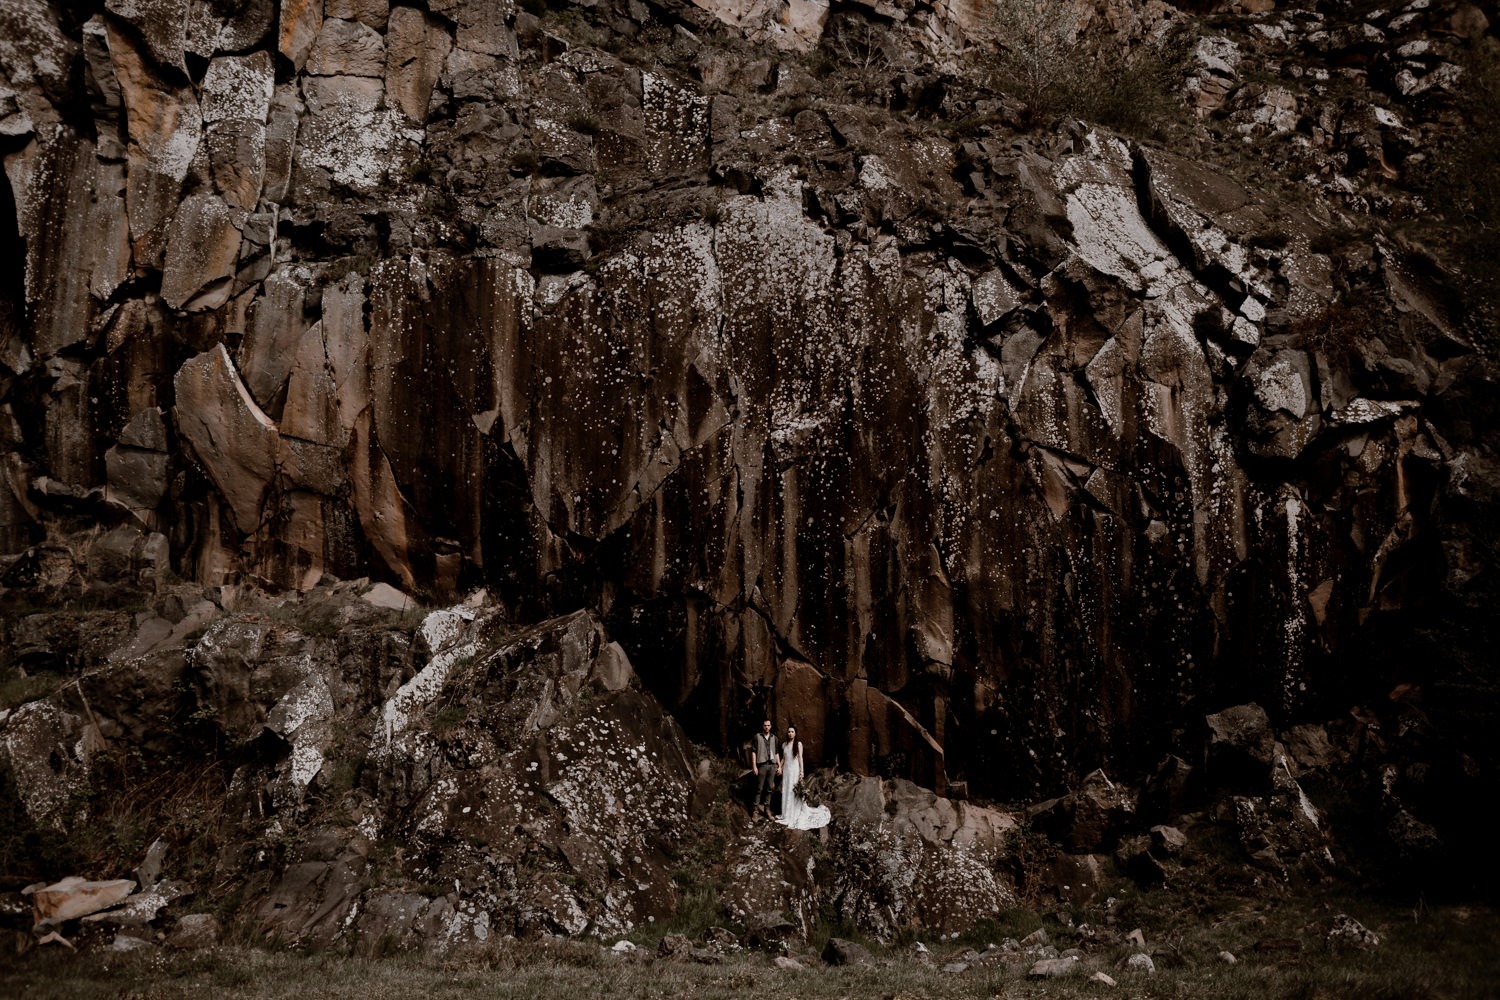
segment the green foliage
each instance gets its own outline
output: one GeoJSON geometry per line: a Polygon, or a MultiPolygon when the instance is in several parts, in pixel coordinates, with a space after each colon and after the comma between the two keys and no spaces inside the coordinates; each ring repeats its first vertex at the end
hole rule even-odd
{"type": "Polygon", "coordinates": [[[1290,235],[1284,229],[1273,229],[1268,231],[1252,234],[1246,242],[1249,246],[1259,249],[1277,251],[1285,249],[1291,241],[1290,235]]]}
{"type": "Polygon", "coordinates": [[[710,927],[727,925],[729,921],[720,901],[719,885],[711,883],[692,885],[680,896],[675,913],[667,920],[646,924],[630,936],[634,942],[643,947],[653,947],[668,934],[682,934],[695,941],[701,941],[710,927]]]}
{"type": "Polygon", "coordinates": [[[190,879],[215,865],[219,847],[217,827],[228,777],[218,759],[192,759],[187,755],[149,758],[139,750],[97,753],[93,760],[89,783],[77,789],[68,808],[67,831],[37,827],[23,811],[9,774],[0,769],[0,877],[31,881],[80,874],[90,877],[117,878],[139,865],[149,844],[160,836],[170,844],[178,877],[190,879]]]}
{"type": "MultiPolygon", "coordinates": [[[[0,995],[33,997],[42,1000],[154,997],[169,1000],[210,995],[223,999],[300,1000],[309,997],[358,997],[362,1000],[389,1000],[417,996],[429,1000],[467,1000],[472,997],[641,1000],[665,997],[692,997],[698,1000],[742,1000],[749,996],[798,997],[809,1000],[856,997],[976,998],[1030,996],[1074,1000],[1101,996],[1101,986],[1082,975],[1035,984],[1026,980],[1026,968],[982,963],[959,975],[907,961],[858,967],[778,970],[757,954],[716,966],[674,962],[621,960],[605,955],[599,943],[545,939],[501,942],[444,953],[407,953],[374,959],[364,954],[265,952],[232,946],[198,952],[70,953],[63,949],[38,949],[20,959],[0,963],[0,995]]],[[[1191,938],[1157,946],[1158,974],[1122,985],[1118,995],[1203,1000],[1336,998],[1478,1000],[1491,994],[1496,963],[1488,919],[1463,920],[1445,912],[1440,919],[1385,912],[1387,943],[1371,952],[1334,953],[1312,943],[1309,952],[1257,954],[1253,946],[1260,937],[1240,924],[1202,928],[1191,938]],[[1242,958],[1234,967],[1217,960],[1215,946],[1228,947],[1242,958]]],[[[1314,943],[1325,913],[1297,932],[1314,943]]],[[[1287,926],[1272,910],[1256,916],[1287,926]]],[[[1285,907],[1289,915],[1308,917],[1305,907],[1285,907]]],[[[1354,914],[1369,925],[1371,915],[1362,909],[1354,914]]]]}
{"type": "Polygon", "coordinates": [[[994,11],[995,24],[1000,44],[997,69],[1002,88],[1020,99],[1033,114],[1051,105],[1072,54],[1077,48],[1079,21],[1078,9],[1068,0],[997,0],[994,11]]]}
{"type": "Polygon", "coordinates": [[[794,794],[809,806],[816,807],[823,805],[823,799],[821,787],[816,782],[810,781],[807,776],[802,776],[796,783],[793,790],[794,794]]]}
{"type": "Polygon", "coordinates": [[[430,158],[424,156],[408,163],[401,171],[401,179],[409,183],[418,184],[430,184],[436,179],[436,163],[430,158]]]}
{"type": "Polygon", "coordinates": [[[1008,862],[1010,871],[1023,900],[1037,900],[1050,893],[1051,887],[1048,875],[1061,851],[1059,847],[1043,833],[1028,824],[1009,831],[1006,836],[1002,853],[1008,862]]]}
{"type": "Polygon", "coordinates": [[[59,685],[61,679],[54,675],[46,673],[27,675],[18,672],[0,681],[0,710],[12,709],[28,702],[34,701],[46,696],[59,685]]]}
{"type": "Polygon", "coordinates": [[[1358,347],[1359,342],[1377,334],[1384,318],[1363,304],[1351,304],[1341,299],[1332,302],[1316,314],[1303,318],[1294,323],[1291,332],[1303,347],[1334,357],[1345,358],[1358,347]]]}
{"type": "Polygon", "coordinates": [[[0,762],[0,878],[13,882],[32,881],[75,868],[73,851],[65,833],[56,829],[39,828],[30,820],[20,800],[8,765],[0,762]]]}
{"type": "Polygon", "coordinates": [[[448,706],[439,710],[434,717],[431,724],[431,731],[435,736],[442,737],[453,731],[465,721],[466,713],[463,708],[455,706],[448,706]]]}
{"type": "Polygon", "coordinates": [[[1347,225],[1333,225],[1319,230],[1310,241],[1309,248],[1312,253],[1333,255],[1365,237],[1359,230],[1347,225]]]}
{"type": "Polygon", "coordinates": [[[1184,76],[1179,56],[1143,47],[1128,53],[1109,50],[1097,51],[1080,62],[1076,56],[1067,63],[1054,98],[1056,111],[1086,120],[1134,137],[1165,141],[1186,121],[1186,109],[1178,96],[1184,76]]]}
{"type": "Polygon", "coordinates": [[[607,212],[600,215],[588,229],[588,237],[591,249],[597,256],[589,264],[594,264],[600,258],[605,258],[625,247],[628,243],[635,230],[628,218],[619,212],[607,212]]]}
{"type": "Polygon", "coordinates": [[[318,638],[334,638],[342,631],[335,615],[329,609],[311,606],[294,599],[284,604],[271,607],[264,612],[264,616],[271,622],[295,629],[306,635],[318,638]]]}

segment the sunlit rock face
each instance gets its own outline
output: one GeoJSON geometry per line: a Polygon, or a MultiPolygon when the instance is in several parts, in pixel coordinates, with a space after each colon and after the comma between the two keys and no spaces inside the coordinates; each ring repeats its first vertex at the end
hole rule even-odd
{"type": "MultiPolygon", "coordinates": [[[[1428,424],[1428,402],[1464,378],[1471,350],[1416,261],[1379,239],[1364,256],[1314,253],[1311,220],[1268,252],[1269,196],[1179,156],[1073,122],[1024,138],[971,141],[839,99],[799,108],[768,97],[796,68],[703,42],[728,21],[771,45],[764,59],[817,44],[826,8],[684,7],[650,69],[568,40],[534,15],[482,0],[406,5],[329,3],[109,5],[89,19],[36,1],[19,4],[26,44],[4,42],[0,118],[11,211],[0,238],[27,261],[0,328],[0,546],[20,557],[82,515],[162,532],[178,573],[213,584],[251,576],[288,588],[368,574],[437,600],[484,585],[523,620],[590,607],[692,737],[729,749],[764,715],[799,725],[812,759],[995,796],[1040,790],[1100,765],[1126,770],[1155,762],[1202,709],[1253,699],[1283,715],[1325,705],[1350,678],[1342,658],[1363,623],[1445,572],[1429,526],[1448,468],[1481,468],[1428,424]],[[1372,329],[1331,336],[1356,299],[1372,329]],[[136,438],[165,417],[165,443],[136,438]]],[[[950,52],[973,11],[922,8],[923,52],[950,52]]],[[[643,46],[664,22],[636,12],[643,46]]]]}

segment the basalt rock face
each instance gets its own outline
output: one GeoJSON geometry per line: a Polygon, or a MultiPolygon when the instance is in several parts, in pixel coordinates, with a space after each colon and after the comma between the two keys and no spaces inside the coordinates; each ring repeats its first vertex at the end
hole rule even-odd
{"type": "MultiPolygon", "coordinates": [[[[1410,97],[1409,116],[1441,105],[1462,33],[1434,30],[1470,8],[1418,7],[1386,36],[1439,38],[1376,81],[1363,104],[1323,115],[1332,98],[1240,86],[1250,62],[1364,44],[1288,15],[1244,42],[1208,37],[1194,52],[1194,102],[1213,127],[1174,152],[1071,120],[1029,135],[1012,132],[1007,100],[966,90],[960,50],[983,26],[944,5],[878,5],[895,58],[885,105],[819,91],[804,51],[843,37],[817,4],[766,11],[630,4],[569,21],[483,1],[103,4],[96,9],[7,0],[0,111],[11,211],[0,237],[27,265],[0,305],[0,539],[6,588],[77,594],[99,579],[149,591],[167,571],[214,586],[249,577],[292,589],[364,574],[443,598],[486,585],[517,621],[592,608],[689,735],[726,750],[764,713],[798,724],[813,758],[992,796],[1051,790],[1102,763],[1128,771],[1155,763],[1205,710],[1255,700],[1286,720],[1370,693],[1351,664],[1362,631],[1483,569],[1454,505],[1492,494],[1495,467],[1477,432],[1451,430],[1483,364],[1435,266],[1414,248],[1375,234],[1332,248],[1318,234],[1380,207],[1386,168],[1432,139],[1378,102],[1410,97]],[[1187,156],[1219,134],[1301,137],[1316,177],[1289,213],[1285,191],[1187,156]],[[141,536],[108,570],[92,573],[73,538],[94,523],[141,536]],[[961,139],[926,118],[986,122],[961,139]]],[[[1093,22],[1137,39],[1184,15],[1163,6],[1100,12],[1093,22]]]]}

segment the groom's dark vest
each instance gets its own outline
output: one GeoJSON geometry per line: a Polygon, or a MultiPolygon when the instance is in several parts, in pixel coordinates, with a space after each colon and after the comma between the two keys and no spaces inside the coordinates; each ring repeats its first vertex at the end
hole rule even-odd
{"type": "Polygon", "coordinates": [[[759,766],[764,763],[773,763],[778,748],[777,737],[773,734],[765,734],[757,733],[754,738],[754,745],[756,765],[759,766]]]}

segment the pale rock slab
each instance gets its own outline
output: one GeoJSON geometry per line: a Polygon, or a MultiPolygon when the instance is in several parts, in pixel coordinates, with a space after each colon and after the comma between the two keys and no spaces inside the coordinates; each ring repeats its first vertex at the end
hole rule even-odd
{"type": "Polygon", "coordinates": [[[236,525],[247,534],[260,524],[263,498],[275,473],[278,434],[275,424],[258,406],[241,379],[223,344],[185,362],[175,377],[177,424],[229,505],[236,525]]]}
{"type": "Polygon", "coordinates": [[[127,898],[136,887],[136,883],[129,879],[90,881],[78,876],[70,876],[52,884],[33,888],[26,892],[31,901],[36,927],[50,927],[113,907],[127,898]]]}
{"type": "Polygon", "coordinates": [[[165,881],[150,888],[128,895],[115,906],[87,914],[82,918],[85,923],[98,924],[106,923],[118,926],[143,928],[153,922],[163,908],[189,891],[187,886],[179,882],[165,881]]]}
{"type": "Polygon", "coordinates": [[[266,170],[266,124],[275,87],[273,65],[269,53],[258,52],[247,56],[228,56],[213,59],[209,64],[201,88],[201,100],[208,150],[216,187],[230,206],[248,211],[255,207],[259,199],[266,170]]]}
{"type": "Polygon", "coordinates": [[[368,406],[370,396],[369,339],[364,312],[365,298],[362,280],[354,275],[322,290],[322,318],[302,336],[287,382],[287,396],[280,427],[285,435],[341,450],[350,442],[356,418],[368,406]]]}
{"type": "Polygon", "coordinates": [[[402,112],[378,107],[384,84],[378,78],[336,77],[320,81],[312,77],[303,82],[317,84],[309,95],[309,104],[316,104],[318,110],[300,121],[301,159],[307,165],[325,168],[337,182],[362,191],[371,190],[415,157],[423,137],[422,131],[411,126],[402,112]]]}
{"type": "Polygon", "coordinates": [[[419,605],[412,598],[386,583],[380,582],[371,587],[369,591],[362,595],[362,600],[375,607],[399,611],[411,610],[419,605]]]}
{"type": "Polygon", "coordinates": [[[21,154],[6,157],[7,175],[16,200],[18,230],[26,240],[24,292],[35,317],[30,349],[33,355],[44,359],[86,339],[97,309],[91,295],[94,288],[112,290],[123,278],[130,257],[125,238],[125,222],[115,190],[119,169],[98,163],[94,144],[58,129],[47,142],[32,141],[21,154]]]}
{"type": "Polygon", "coordinates": [[[302,92],[309,111],[316,116],[342,116],[350,114],[375,115],[380,107],[385,93],[383,80],[375,77],[352,75],[339,75],[323,77],[303,76],[301,83],[302,92]]]}

